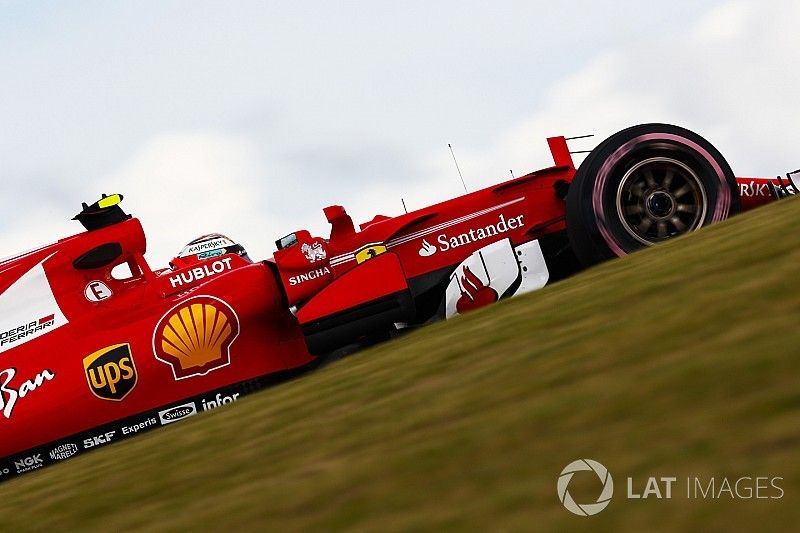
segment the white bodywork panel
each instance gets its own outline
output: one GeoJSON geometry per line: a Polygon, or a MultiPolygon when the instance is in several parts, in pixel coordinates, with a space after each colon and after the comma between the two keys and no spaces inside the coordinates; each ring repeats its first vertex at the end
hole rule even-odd
{"type": "Polygon", "coordinates": [[[0,295],[0,353],[10,350],[48,333],[68,323],[68,321],[59,307],[45,273],[43,264],[46,259],[29,270],[0,295]]]}
{"type": "Polygon", "coordinates": [[[518,295],[543,288],[549,280],[549,273],[538,239],[519,246],[515,249],[522,272],[522,282],[520,286],[513,295],[518,295]]]}
{"type": "Polygon", "coordinates": [[[459,304],[462,308],[478,307],[488,302],[539,289],[545,286],[550,277],[539,242],[535,240],[514,248],[508,238],[488,245],[475,252],[459,264],[451,276],[446,292],[445,315],[447,319],[459,313],[459,304]]]}

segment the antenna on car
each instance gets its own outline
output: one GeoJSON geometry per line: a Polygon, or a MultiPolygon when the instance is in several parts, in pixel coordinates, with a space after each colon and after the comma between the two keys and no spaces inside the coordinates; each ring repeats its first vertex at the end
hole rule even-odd
{"type": "Polygon", "coordinates": [[[512,178],[513,179],[515,179],[515,177],[512,169],[509,170],[509,171],[512,178]]]}
{"type": "MultiPolygon", "coordinates": [[[[594,134],[589,134],[587,135],[576,136],[570,137],[566,137],[565,140],[567,141],[583,139],[594,137],[594,134]]],[[[582,154],[591,153],[592,150],[582,150],[580,151],[571,151],[568,153],[573,154],[582,154]]]]}
{"type": "Polygon", "coordinates": [[[405,213],[408,214],[408,211],[404,200],[401,196],[401,200],[405,213]]]}
{"type": "Polygon", "coordinates": [[[465,193],[469,193],[466,186],[455,155],[452,147],[450,143],[448,143],[448,146],[450,150],[458,173],[465,191],[465,193]]]}

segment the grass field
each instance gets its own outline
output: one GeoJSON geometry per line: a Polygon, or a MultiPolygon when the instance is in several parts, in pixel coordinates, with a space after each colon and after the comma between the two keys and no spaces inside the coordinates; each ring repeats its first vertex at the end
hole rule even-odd
{"type": "MultiPolygon", "coordinates": [[[[0,485],[0,530],[57,529],[257,530],[332,529],[599,530],[638,531],[685,529],[720,531],[796,528],[800,520],[800,260],[800,201],[789,200],[742,216],[689,237],[596,268],[561,283],[355,355],[221,409],[0,485]],[[584,456],[602,462],[614,476],[616,491],[609,508],[587,519],[569,514],[558,501],[555,482],[564,465],[584,456]],[[686,476],[734,480],[743,476],[781,476],[782,499],[686,499],[686,476]],[[671,499],[627,500],[626,478],[631,476],[639,493],[650,475],[679,477],[671,499]]],[[[587,474],[579,474],[571,487],[576,500],[593,500],[601,486],[587,474]]]]}

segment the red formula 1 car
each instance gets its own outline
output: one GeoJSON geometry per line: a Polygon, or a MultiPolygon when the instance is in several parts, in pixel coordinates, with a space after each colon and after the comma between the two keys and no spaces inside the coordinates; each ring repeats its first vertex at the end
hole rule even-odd
{"type": "Polygon", "coordinates": [[[585,267],[686,233],[770,201],[798,192],[798,172],[782,178],[735,178],[724,158],[702,137],[679,127],[653,124],[631,127],[602,142],[576,170],[564,137],[548,138],[555,165],[424,209],[394,217],[377,216],[357,229],[343,207],[333,206],[323,210],[332,228],[328,239],[300,230],[278,240],[274,258],[254,263],[239,244],[221,235],[210,235],[189,243],[166,269],[153,271],[144,259],[146,243],[142,225],[121,210],[119,194],[105,197],[75,217],[88,231],[0,262],[0,481],[157,426],[166,425],[233,401],[342,347],[373,342],[406,328],[457,315],[513,295],[532,291],[585,267]]]}

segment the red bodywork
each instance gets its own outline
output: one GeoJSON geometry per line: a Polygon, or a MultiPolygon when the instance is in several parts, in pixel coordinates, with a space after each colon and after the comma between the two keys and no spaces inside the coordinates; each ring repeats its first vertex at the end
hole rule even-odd
{"type": "MultiPolygon", "coordinates": [[[[55,244],[0,262],[0,391],[0,480],[155,426],[162,425],[230,401],[261,385],[255,380],[305,366],[315,359],[309,348],[315,335],[327,339],[330,331],[345,332],[340,343],[334,334],[331,346],[355,340],[352,329],[372,321],[421,323],[437,316],[443,288],[456,267],[470,255],[494,241],[508,239],[513,247],[565,231],[565,204],[555,192],[561,182],[569,184],[576,172],[564,137],[549,139],[555,166],[398,217],[378,216],[356,229],[342,207],[334,206],[324,210],[332,228],[330,238],[316,238],[301,230],[269,261],[252,263],[236,254],[218,255],[181,270],[152,271],[144,260],[145,236],[138,219],[130,219],[59,241],[55,244]],[[76,262],[89,252],[110,243],[120,244],[121,254],[104,266],[76,268],[76,262]],[[111,270],[125,262],[132,273],[127,279],[116,279],[111,270]]],[[[454,274],[461,277],[464,293],[456,305],[459,312],[500,298],[466,267],[454,274]]],[[[768,178],[739,178],[743,210],[772,200],[766,184],[777,180],[768,178]]]]}

